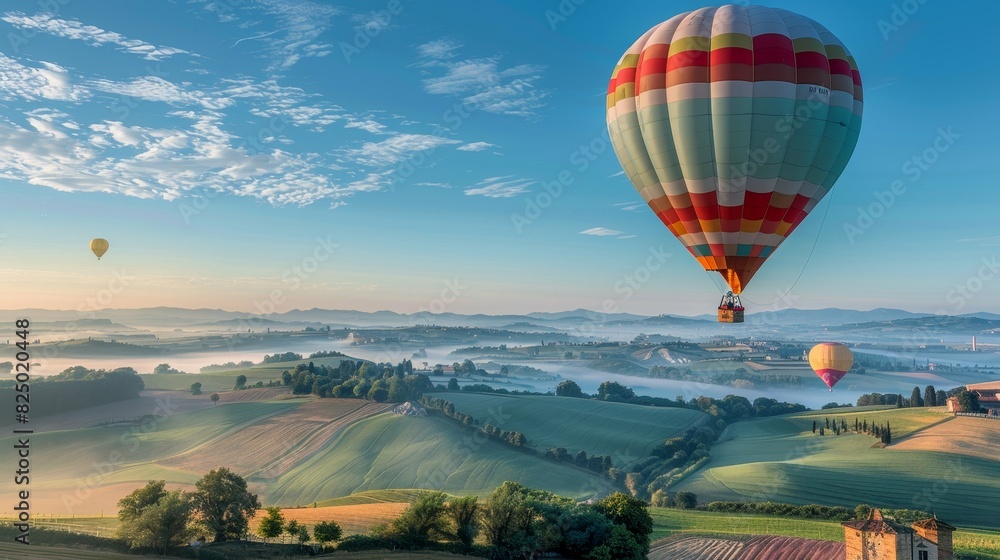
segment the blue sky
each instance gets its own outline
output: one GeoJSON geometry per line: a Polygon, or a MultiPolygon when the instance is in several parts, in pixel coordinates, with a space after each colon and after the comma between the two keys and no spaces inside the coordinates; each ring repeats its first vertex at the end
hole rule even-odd
{"type": "MultiPolygon", "coordinates": [[[[1,306],[81,309],[167,305],[253,311],[316,307],[498,313],[591,308],[644,314],[712,312],[722,284],[716,273],[706,274],[650,212],[625,178],[607,140],[603,106],[607,80],[621,53],[651,25],[704,4],[689,1],[616,3],[585,0],[458,3],[393,1],[335,3],[264,0],[93,2],[4,2],[0,16],[0,191],[5,212],[0,224],[1,306]],[[100,263],[86,250],[90,237],[107,237],[112,248],[100,263]]],[[[865,85],[865,111],[860,143],[838,185],[755,277],[744,297],[750,308],[895,307],[928,312],[1000,311],[1000,272],[994,260],[1000,246],[996,99],[1000,78],[986,63],[994,38],[975,23],[997,20],[999,7],[968,1],[855,2],[769,2],[820,21],[846,44],[858,61],[865,85]]]]}

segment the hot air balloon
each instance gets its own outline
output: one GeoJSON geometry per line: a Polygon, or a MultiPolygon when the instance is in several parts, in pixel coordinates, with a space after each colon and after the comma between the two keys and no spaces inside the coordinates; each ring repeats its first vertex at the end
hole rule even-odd
{"type": "Polygon", "coordinates": [[[816,345],[810,350],[809,357],[810,366],[829,388],[831,392],[833,387],[852,367],[854,360],[851,350],[845,344],[825,342],[816,345]]]}
{"type": "Polygon", "coordinates": [[[720,322],[743,322],[739,296],[768,257],[788,237],[837,181],[853,152],[859,136],[862,113],[862,84],[855,60],[836,37],[815,21],[785,10],[756,6],[724,5],[682,13],[648,30],[626,51],[614,69],[607,93],[607,123],[612,145],[626,175],[656,215],[707,271],[719,271],[732,290],[719,306],[720,322]]]}
{"type": "Polygon", "coordinates": [[[91,250],[99,260],[105,254],[109,247],[108,241],[102,238],[96,238],[91,240],[90,245],[91,250]]]}

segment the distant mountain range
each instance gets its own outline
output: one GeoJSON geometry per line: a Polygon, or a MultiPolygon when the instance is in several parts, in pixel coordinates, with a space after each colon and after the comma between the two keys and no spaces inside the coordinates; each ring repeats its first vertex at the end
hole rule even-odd
{"type": "MultiPolygon", "coordinates": [[[[462,326],[541,332],[578,328],[582,324],[646,327],[684,327],[695,328],[715,324],[715,314],[690,317],[671,315],[646,316],[627,313],[608,314],[582,309],[560,312],[542,312],[500,315],[443,313],[439,314],[424,313],[405,314],[389,311],[368,312],[352,310],[299,309],[264,316],[216,309],[192,309],[169,307],[155,307],[138,309],[109,309],[85,313],[67,310],[25,309],[0,311],[0,321],[9,322],[28,316],[33,322],[63,325],[75,322],[80,329],[177,328],[234,328],[267,326],[273,328],[310,326],[317,328],[328,325],[332,328],[415,326],[419,325],[462,326]]],[[[1000,328],[1000,315],[986,312],[966,314],[959,316],[935,316],[896,309],[881,308],[864,311],[832,308],[814,310],[800,309],[748,312],[746,322],[748,326],[802,326],[868,330],[881,328],[940,329],[974,331],[1000,328]]]]}

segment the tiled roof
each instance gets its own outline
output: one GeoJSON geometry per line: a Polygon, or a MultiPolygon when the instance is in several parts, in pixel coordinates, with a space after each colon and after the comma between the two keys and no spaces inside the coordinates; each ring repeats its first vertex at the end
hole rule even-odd
{"type": "Polygon", "coordinates": [[[871,513],[868,519],[851,521],[842,523],[843,526],[866,532],[871,532],[883,534],[907,534],[914,533],[914,530],[909,527],[884,519],[880,511],[876,508],[871,513]]]}

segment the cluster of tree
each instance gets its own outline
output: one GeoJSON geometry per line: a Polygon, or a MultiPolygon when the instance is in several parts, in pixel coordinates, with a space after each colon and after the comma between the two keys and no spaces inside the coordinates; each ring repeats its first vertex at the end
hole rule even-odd
{"type": "Polygon", "coordinates": [[[527,445],[527,438],[522,432],[511,430],[504,430],[489,424],[483,426],[482,431],[488,435],[494,438],[507,443],[516,447],[522,447],[527,445]]]}
{"type": "Polygon", "coordinates": [[[712,427],[705,426],[698,428],[690,428],[681,436],[672,437],[653,449],[650,457],[633,463],[624,477],[624,484],[633,496],[643,499],[649,499],[659,491],[664,492],[703,463],[708,460],[710,448],[717,438],[718,434],[712,427]]]}
{"type": "Polygon", "coordinates": [[[545,456],[551,459],[570,464],[601,474],[611,476],[611,472],[614,467],[610,456],[594,455],[588,456],[585,450],[581,450],[575,454],[570,454],[566,448],[559,447],[549,449],[545,452],[545,456]]]}
{"type": "MultiPolygon", "coordinates": [[[[479,421],[468,414],[457,411],[453,403],[449,401],[442,399],[425,395],[420,400],[421,405],[430,410],[436,410],[448,417],[459,421],[466,426],[472,426],[479,425],[479,421]]],[[[486,424],[480,430],[489,436],[514,446],[521,447],[527,445],[528,440],[522,432],[510,430],[504,430],[490,424],[486,424]]]]}
{"type": "MultiPolygon", "coordinates": [[[[888,445],[892,442],[891,424],[887,421],[884,425],[873,423],[869,424],[867,418],[862,421],[854,417],[853,426],[853,432],[859,434],[866,434],[878,438],[883,444],[888,445]]],[[[818,424],[817,420],[813,420],[812,427],[812,432],[817,434],[817,428],[820,436],[826,435],[827,432],[832,432],[836,435],[848,432],[848,424],[846,420],[842,418],[840,420],[834,419],[832,423],[829,418],[824,418],[825,425],[818,424]]]]}
{"type": "Polygon", "coordinates": [[[672,495],[665,490],[660,489],[654,492],[651,497],[650,501],[650,505],[654,507],[672,507],[682,509],[695,509],[698,505],[697,495],[691,492],[685,491],[681,491],[672,495]]]}
{"type": "Polygon", "coordinates": [[[769,374],[752,374],[743,368],[738,368],[734,373],[720,373],[709,375],[695,374],[689,369],[682,369],[666,366],[654,366],[649,369],[647,376],[652,378],[691,381],[744,388],[752,388],[759,385],[802,386],[803,377],[795,375],[769,374]]]}
{"type": "Polygon", "coordinates": [[[716,501],[708,503],[703,509],[714,512],[747,514],[768,515],[782,517],[847,521],[855,518],[855,511],[844,507],[832,507],[813,504],[805,505],[798,505],[776,502],[736,502],[716,501]]]}
{"type": "Polygon", "coordinates": [[[287,352],[283,353],[277,353],[273,355],[265,355],[260,364],[269,364],[292,361],[302,360],[303,356],[300,354],[292,352],[287,352]]]}
{"type": "MultiPolygon", "coordinates": [[[[83,366],[73,366],[56,375],[34,378],[31,388],[31,413],[35,416],[42,416],[90,407],[126,399],[138,398],[144,387],[144,382],[132,367],[122,367],[110,370],[100,369],[90,369],[83,366]]],[[[12,379],[4,381],[0,387],[0,398],[5,402],[15,402],[16,381],[12,379]]]]}
{"type": "Polygon", "coordinates": [[[645,503],[621,493],[615,493],[594,504],[577,504],[574,500],[543,491],[533,490],[512,482],[504,482],[482,504],[475,496],[450,500],[442,493],[424,494],[392,523],[374,529],[370,535],[348,537],[338,546],[338,550],[356,550],[380,548],[449,550],[501,560],[530,558],[545,554],[567,558],[586,558],[592,560],[641,560],[647,556],[653,524],[645,503]],[[472,543],[481,534],[488,545],[478,547],[472,543]]]}
{"type": "Polygon", "coordinates": [[[856,406],[894,405],[898,408],[917,407],[944,406],[949,395],[944,391],[935,389],[932,385],[927,385],[922,394],[919,387],[914,387],[908,400],[904,398],[901,394],[884,394],[876,393],[864,394],[859,397],[856,406]]]}
{"type": "Polygon", "coordinates": [[[981,409],[979,405],[977,393],[969,391],[964,386],[951,389],[945,396],[947,397],[955,396],[957,400],[958,408],[961,412],[976,413],[981,412],[981,409]]]}
{"type": "Polygon", "coordinates": [[[199,533],[203,539],[209,534],[217,542],[244,539],[248,533],[248,523],[260,506],[257,495],[248,492],[246,480],[223,467],[210,472],[198,481],[194,492],[175,491],[167,492],[163,481],[151,481],[144,487],[136,490],[118,501],[120,525],[117,536],[134,549],[161,549],[165,555],[168,548],[186,544],[191,537],[199,533]]]}
{"type": "Polygon", "coordinates": [[[419,399],[426,392],[434,390],[434,386],[426,375],[413,373],[412,361],[405,360],[396,365],[363,361],[343,360],[336,366],[318,365],[311,361],[307,364],[298,364],[291,370],[282,371],[282,384],[290,388],[294,394],[313,394],[320,397],[345,398],[359,398],[381,402],[401,402],[419,399]]]}
{"type": "Polygon", "coordinates": [[[308,358],[311,359],[329,357],[346,357],[346,355],[338,351],[318,351],[310,354],[308,358]]]}
{"type": "Polygon", "coordinates": [[[454,404],[449,401],[442,399],[425,395],[420,400],[421,405],[426,409],[437,410],[441,412],[446,416],[458,420],[467,426],[478,425],[479,422],[469,414],[456,411],[454,404]]]}
{"type": "Polygon", "coordinates": [[[846,403],[842,404],[835,402],[831,402],[826,404],[821,407],[822,410],[841,408],[850,408],[855,406],[850,403],[846,403]]]}
{"type": "Polygon", "coordinates": [[[153,374],[184,374],[185,372],[172,368],[168,363],[163,363],[156,366],[152,371],[153,374]]]}
{"type": "Polygon", "coordinates": [[[268,541],[283,535],[300,544],[304,544],[312,538],[325,549],[326,543],[339,541],[342,537],[342,528],[334,521],[323,521],[316,523],[311,537],[307,526],[301,524],[294,520],[285,521],[280,508],[276,507],[268,507],[265,515],[262,519],[257,529],[257,534],[268,541]]]}
{"type": "Polygon", "coordinates": [[[255,364],[252,361],[246,360],[245,361],[235,362],[228,362],[221,364],[213,364],[199,368],[200,373],[205,373],[217,371],[229,371],[250,368],[255,364]]]}
{"type": "Polygon", "coordinates": [[[475,363],[470,359],[465,359],[462,363],[454,362],[452,366],[453,371],[456,376],[470,376],[474,375],[487,376],[490,374],[483,369],[477,367],[475,363]]]}

